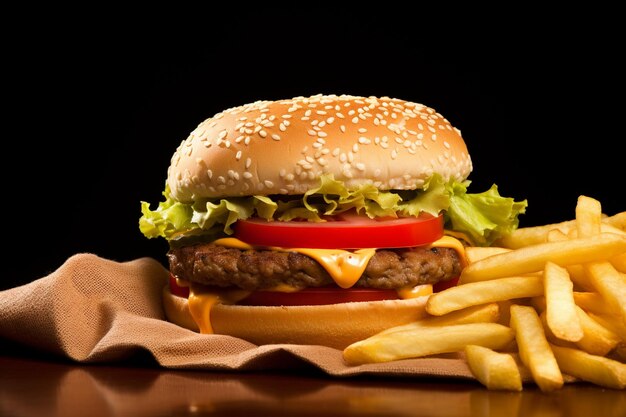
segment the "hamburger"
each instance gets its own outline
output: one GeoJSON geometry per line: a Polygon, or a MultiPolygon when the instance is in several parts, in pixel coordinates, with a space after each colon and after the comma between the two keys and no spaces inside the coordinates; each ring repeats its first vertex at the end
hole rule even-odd
{"type": "Polygon", "coordinates": [[[316,344],[341,348],[390,327],[422,318],[428,294],[454,284],[465,264],[464,245],[486,245],[517,228],[519,214],[525,212],[526,202],[500,196],[496,186],[480,194],[467,193],[472,162],[460,131],[432,108],[397,98],[320,95],[273,101],[259,101],[225,110],[200,123],[174,152],[168,172],[163,199],[154,210],[143,201],[140,231],[148,238],[163,237],[169,242],[170,283],[163,289],[163,305],[168,321],[198,332],[231,335],[258,344],[281,343],[316,344]]]}

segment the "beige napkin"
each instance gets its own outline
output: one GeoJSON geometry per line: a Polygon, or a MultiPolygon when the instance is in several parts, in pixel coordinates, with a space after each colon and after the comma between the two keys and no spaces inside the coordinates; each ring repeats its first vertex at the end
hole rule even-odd
{"type": "Polygon", "coordinates": [[[341,351],[323,346],[282,344],[258,346],[237,338],[221,335],[202,335],[167,322],[161,304],[160,293],[168,278],[168,272],[154,259],[144,258],[122,263],[112,261],[90,254],[79,254],[70,258],[57,270],[48,276],[25,285],[0,292],[0,337],[70,358],[79,362],[108,362],[126,358],[140,350],[148,351],[162,367],[215,370],[278,370],[316,367],[330,375],[347,376],[363,374],[433,376],[473,378],[464,360],[456,355],[356,366],[349,366],[344,363],[341,351]]]}

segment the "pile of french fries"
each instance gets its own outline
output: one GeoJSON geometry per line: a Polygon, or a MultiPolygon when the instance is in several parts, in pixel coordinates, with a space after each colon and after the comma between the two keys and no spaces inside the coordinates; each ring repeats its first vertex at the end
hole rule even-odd
{"type": "Polygon", "coordinates": [[[545,226],[521,228],[490,248],[467,247],[468,265],[461,274],[459,285],[431,295],[426,305],[428,316],[420,321],[386,330],[365,340],[352,344],[343,351],[345,362],[354,365],[421,357],[452,352],[463,352],[472,374],[489,389],[522,390],[522,375],[530,375],[541,391],[551,391],[561,388],[564,383],[563,374],[604,387],[626,389],[626,211],[610,217],[603,216],[600,201],[581,195],[577,202],[574,220],[545,226]]]}

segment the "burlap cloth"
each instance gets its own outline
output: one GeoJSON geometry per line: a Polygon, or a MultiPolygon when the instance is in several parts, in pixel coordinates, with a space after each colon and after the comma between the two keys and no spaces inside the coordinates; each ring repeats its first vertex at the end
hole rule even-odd
{"type": "Polygon", "coordinates": [[[166,322],[159,295],[168,278],[168,272],[154,259],[144,258],[122,263],[109,260],[90,254],[79,254],[70,258],[57,270],[48,276],[25,285],[0,292],[0,338],[7,339],[48,352],[64,356],[78,362],[90,363],[118,361],[129,357],[141,350],[148,351],[162,367],[228,371],[279,370],[315,367],[332,376],[347,376],[369,374],[404,376],[428,376],[473,378],[464,360],[453,355],[441,357],[397,361],[388,363],[351,366],[345,364],[340,350],[314,345],[271,345],[257,346],[244,340],[222,335],[203,335],[166,322]]]}

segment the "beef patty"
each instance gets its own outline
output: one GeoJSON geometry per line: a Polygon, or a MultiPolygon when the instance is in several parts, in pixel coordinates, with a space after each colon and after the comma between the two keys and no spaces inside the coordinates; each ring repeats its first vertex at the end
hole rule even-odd
{"type": "MultiPolygon", "coordinates": [[[[265,250],[243,250],[210,244],[199,244],[170,250],[168,256],[171,271],[175,277],[185,280],[218,287],[237,287],[252,291],[272,288],[280,284],[286,284],[296,288],[319,287],[335,283],[326,270],[315,260],[305,255],[294,252],[284,252],[265,250]]],[[[450,280],[458,276],[461,271],[460,257],[454,249],[446,248],[419,248],[385,249],[378,250],[370,260],[362,276],[354,286],[382,289],[392,289],[450,280]]]]}

